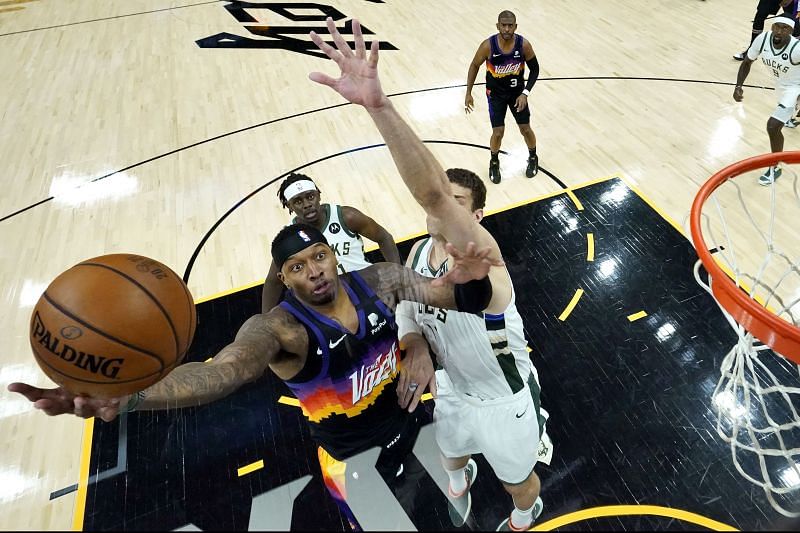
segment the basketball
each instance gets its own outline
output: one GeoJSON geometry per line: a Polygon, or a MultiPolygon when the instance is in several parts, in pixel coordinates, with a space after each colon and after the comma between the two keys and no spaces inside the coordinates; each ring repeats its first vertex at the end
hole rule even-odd
{"type": "Polygon", "coordinates": [[[160,380],[183,360],[193,337],[196,325],[196,314],[193,299],[185,283],[173,270],[158,261],[134,254],[111,254],[88,259],[63,272],[50,283],[35,305],[30,322],[30,341],[37,363],[49,378],[73,393],[98,398],[116,397],[140,391],[160,380]]]}

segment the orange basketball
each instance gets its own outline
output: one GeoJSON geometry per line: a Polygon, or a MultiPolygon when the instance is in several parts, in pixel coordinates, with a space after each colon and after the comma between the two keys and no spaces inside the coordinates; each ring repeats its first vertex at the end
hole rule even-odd
{"type": "Polygon", "coordinates": [[[110,254],[86,260],[63,272],[47,287],[34,308],[30,325],[30,342],[38,364],[51,379],[73,393],[100,398],[115,397],[140,391],[160,380],[183,360],[195,332],[196,314],[192,296],[182,279],[168,267],[155,260],[132,254],[110,254]]]}

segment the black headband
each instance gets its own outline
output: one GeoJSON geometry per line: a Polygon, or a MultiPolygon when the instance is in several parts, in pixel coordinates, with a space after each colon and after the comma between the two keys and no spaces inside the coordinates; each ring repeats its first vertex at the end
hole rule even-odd
{"type": "Polygon", "coordinates": [[[322,243],[328,246],[328,242],[324,235],[316,228],[307,224],[294,224],[284,228],[272,243],[271,254],[276,267],[280,270],[287,259],[293,255],[303,250],[316,243],[322,243]]]}

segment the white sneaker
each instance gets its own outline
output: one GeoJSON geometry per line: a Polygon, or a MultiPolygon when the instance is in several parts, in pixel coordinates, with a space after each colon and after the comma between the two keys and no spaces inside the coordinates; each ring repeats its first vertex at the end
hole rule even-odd
{"type": "Polygon", "coordinates": [[[775,167],[770,167],[767,171],[758,178],[759,185],[766,186],[773,184],[782,174],[782,169],[775,167]]]}
{"type": "Polygon", "coordinates": [[[787,121],[784,126],[788,128],[796,128],[800,123],[796,118],[792,118],[787,121]]]}

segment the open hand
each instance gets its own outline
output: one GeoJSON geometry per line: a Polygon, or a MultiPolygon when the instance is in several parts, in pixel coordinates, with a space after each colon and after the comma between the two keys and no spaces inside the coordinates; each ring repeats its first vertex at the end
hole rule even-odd
{"type": "Polygon", "coordinates": [[[469,113],[473,111],[474,107],[474,101],[472,95],[468,93],[465,97],[464,108],[465,106],[465,113],[469,114],[469,113]]]}
{"type": "Polygon", "coordinates": [[[378,108],[385,104],[387,99],[381,88],[377,70],[379,44],[377,40],[371,43],[370,53],[368,59],[366,52],[364,40],[358,20],[353,19],[353,29],[355,45],[355,53],[351,50],[349,45],[337,30],[331,17],[327,17],[326,22],[329,31],[333,38],[336,48],[329,45],[315,32],[310,32],[311,39],[327,56],[335,61],[340,69],[340,77],[336,79],[319,72],[311,72],[308,78],[318,83],[329,86],[350,102],[372,109],[378,108]]]}
{"type": "Polygon", "coordinates": [[[514,105],[517,112],[521,112],[523,110],[527,107],[527,96],[524,94],[520,94],[517,98],[514,105]]]}
{"type": "Polygon", "coordinates": [[[409,412],[414,412],[425,390],[429,389],[433,397],[436,398],[436,382],[434,369],[427,342],[420,334],[409,334],[404,337],[405,349],[405,355],[400,364],[400,373],[397,390],[398,402],[401,408],[407,408],[409,412]]]}
{"type": "Polygon", "coordinates": [[[82,418],[89,418],[97,416],[107,422],[113,420],[119,413],[120,402],[126,399],[125,397],[109,399],[96,399],[84,396],[78,396],[61,387],[53,389],[44,389],[23,383],[17,382],[8,385],[7,389],[11,392],[19,393],[33,403],[34,408],[44,411],[49,416],[55,416],[65,414],[73,414],[82,418]]]}
{"type": "Polygon", "coordinates": [[[441,286],[445,284],[459,284],[466,283],[473,280],[478,280],[487,276],[492,266],[504,266],[502,259],[494,259],[489,257],[492,249],[488,246],[479,251],[474,242],[469,242],[465,251],[461,252],[450,243],[446,243],[445,247],[448,254],[454,258],[453,263],[444,276],[436,278],[431,282],[432,286],[441,286]]]}
{"type": "Polygon", "coordinates": [[[735,87],[733,94],[733,97],[736,102],[741,102],[743,99],[743,88],[741,87],[735,87]]]}

